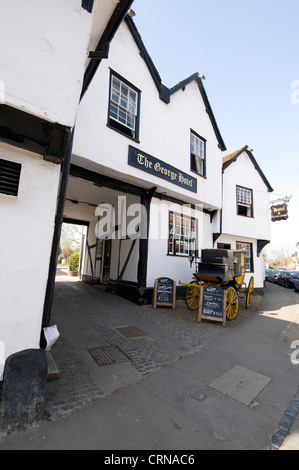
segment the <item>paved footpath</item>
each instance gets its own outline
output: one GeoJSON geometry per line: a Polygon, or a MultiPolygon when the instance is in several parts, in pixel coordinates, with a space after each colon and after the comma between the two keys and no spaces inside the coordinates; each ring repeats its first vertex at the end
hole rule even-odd
{"type": "Polygon", "coordinates": [[[226,328],[211,322],[196,323],[196,318],[186,318],[186,306],[180,301],[175,312],[167,309],[154,309],[150,306],[139,307],[125,300],[107,293],[96,287],[86,286],[74,279],[66,279],[62,271],[56,281],[52,323],[57,325],[61,336],[51,351],[60,373],[60,379],[48,382],[47,399],[47,419],[28,428],[0,436],[0,449],[94,449],[108,451],[148,450],[156,452],[166,450],[195,452],[200,450],[299,449],[299,437],[296,417],[299,406],[298,384],[299,379],[296,349],[290,348],[299,337],[299,293],[267,283],[263,300],[255,298],[248,312],[243,307],[244,299],[240,299],[240,313],[236,322],[230,322],[226,328]],[[111,365],[102,365],[106,351],[113,357],[111,365]]]}

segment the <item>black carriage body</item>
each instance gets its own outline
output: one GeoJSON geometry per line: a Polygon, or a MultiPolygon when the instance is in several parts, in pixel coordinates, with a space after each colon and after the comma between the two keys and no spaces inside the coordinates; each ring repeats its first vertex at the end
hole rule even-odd
{"type": "Polygon", "coordinates": [[[212,283],[224,285],[232,285],[240,283],[240,277],[243,280],[245,270],[244,263],[244,253],[240,250],[212,249],[203,249],[202,252],[201,262],[198,264],[197,273],[194,274],[197,280],[212,283]]]}

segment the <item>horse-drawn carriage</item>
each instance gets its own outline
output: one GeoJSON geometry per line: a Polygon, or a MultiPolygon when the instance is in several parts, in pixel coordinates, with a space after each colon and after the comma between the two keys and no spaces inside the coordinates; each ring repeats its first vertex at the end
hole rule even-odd
{"type": "Polygon", "coordinates": [[[250,278],[248,285],[244,284],[245,272],[245,255],[243,251],[239,250],[213,249],[202,249],[201,261],[197,266],[197,271],[194,275],[194,280],[187,284],[179,283],[187,286],[186,298],[187,306],[192,310],[198,309],[200,297],[201,288],[208,285],[216,285],[226,290],[226,316],[228,320],[232,320],[236,317],[238,310],[238,293],[246,297],[246,308],[248,308],[251,302],[254,286],[254,277],[250,278]]]}

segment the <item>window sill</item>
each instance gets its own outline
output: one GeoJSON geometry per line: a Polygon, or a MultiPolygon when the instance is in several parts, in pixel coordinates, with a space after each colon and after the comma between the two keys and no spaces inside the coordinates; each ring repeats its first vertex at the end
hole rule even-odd
{"type": "Polygon", "coordinates": [[[140,143],[140,140],[137,138],[131,136],[117,128],[113,126],[108,123],[107,126],[107,127],[116,132],[133,141],[137,143],[140,143]]]}
{"type": "Polygon", "coordinates": [[[200,177],[204,179],[207,179],[207,176],[199,173],[192,169],[190,169],[191,172],[200,177]]]}
{"type": "Polygon", "coordinates": [[[175,254],[167,253],[166,256],[174,257],[185,258],[189,258],[190,255],[180,254],[175,253],[177,254],[175,254]]]}

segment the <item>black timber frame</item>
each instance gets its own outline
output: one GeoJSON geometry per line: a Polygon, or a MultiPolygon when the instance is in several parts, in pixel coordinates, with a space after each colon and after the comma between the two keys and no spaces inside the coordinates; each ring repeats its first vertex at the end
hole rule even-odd
{"type": "MultiPolygon", "coordinates": [[[[151,188],[150,190],[122,181],[103,175],[98,173],[73,164],[71,164],[70,167],[69,175],[73,177],[82,179],[93,184],[140,197],[140,202],[146,209],[146,222],[147,231],[149,230],[150,218],[150,207],[152,198],[156,193],[156,187],[151,188]]],[[[148,252],[148,231],[147,233],[147,237],[139,239],[139,259],[137,269],[137,283],[130,283],[123,281],[120,279],[112,280],[110,284],[108,282],[108,289],[116,293],[126,297],[140,304],[146,303],[148,299],[146,282],[147,278],[148,252]]]]}
{"type": "Polygon", "coordinates": [[[11,145],[43,156],[44,160],[57,164],[61,164],[65,157],[67,150],[71,133],[71,128],[55,123],[50,122],[5,104],[0,104],[0,141],[7,143],[11,145]]]}

